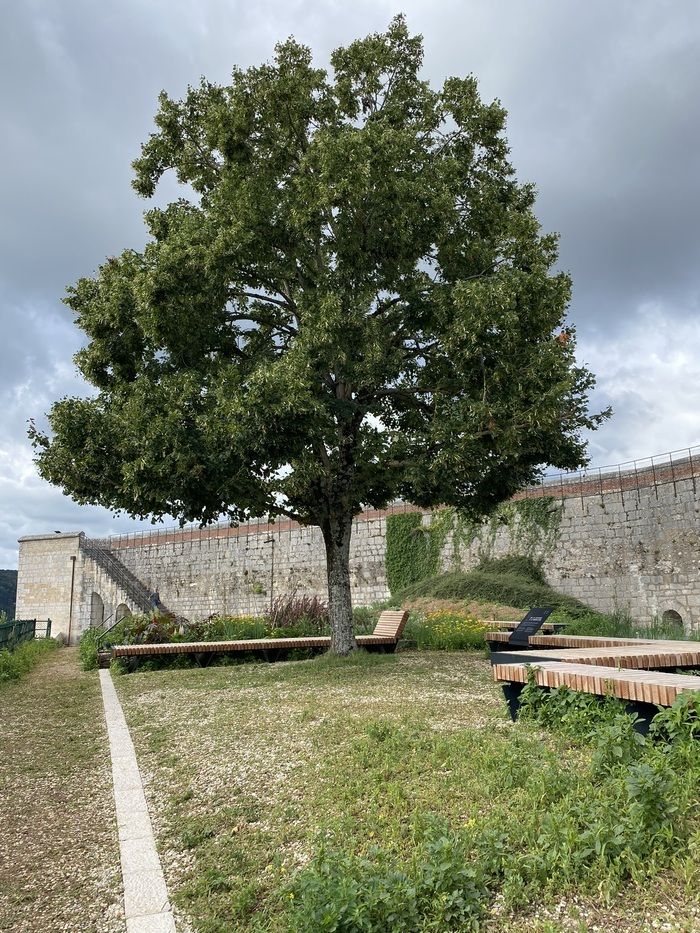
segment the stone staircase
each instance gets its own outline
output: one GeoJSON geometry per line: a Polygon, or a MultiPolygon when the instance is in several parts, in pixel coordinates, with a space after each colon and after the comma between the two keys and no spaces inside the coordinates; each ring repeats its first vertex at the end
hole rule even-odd
{"type": "Polygon", "coordinates": [[[151,594],[147,587],[125,566],[113,552],[96,541],[81,533],[79,540],[79,545],[82,552],[97,564],[140,610],[146,612],[152,609],[151,594]]]}

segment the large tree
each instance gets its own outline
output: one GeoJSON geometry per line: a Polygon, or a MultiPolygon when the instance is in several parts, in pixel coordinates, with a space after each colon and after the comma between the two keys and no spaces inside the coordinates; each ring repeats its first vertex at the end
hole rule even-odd
{"type": "Polygon", "coordinates": [[[533,211],[534,187],[518,183],[508,157],[502,107],[481,102],[474,77],[450,78],[436,91],[421,79],[422,39],[410,36],[401,16],[386,31],[334,51],[331,74],[313,67],[310,50],[291,39],[277,46],[274,63],[235,71],[227,87],[203,81],[179,102],[161,93],[156,128],[134,163],[136,191],[150,199],[162,175],[171,169],[183,187],[182,199],[144,214],[151,238],[142,253],[130,249],[69,289],[66,301],[89,340],[75,358],[80,372],[98,391],[88,399],[67,398],[55,403],[49,416],[51,436],[31,428],[40,473],[82,503],[96,503],[137,516],[174,514],[184,522],[281,514],[320,528],[325,542],[333,650],[343,655],[354,647],[348,566],[352,518],[364,506],[381,507],[397,496],[421,506],[451,504],[477,518],[538,476],[543,463],[573,469],[586,462],[581,428],[594,428],[603,416],[590,413],[586,396],[594,377],[575,362],[573,331],[565,322],[571,280],[555,271],[557,237],[542,234],[533,211]]]}

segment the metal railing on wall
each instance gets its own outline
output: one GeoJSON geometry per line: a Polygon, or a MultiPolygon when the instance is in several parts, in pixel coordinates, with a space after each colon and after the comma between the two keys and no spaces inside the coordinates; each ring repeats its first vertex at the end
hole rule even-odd
{"type": "Polygon", "coordinates": [[[528,498],[548,496],[558,498],[584,497],[609,493],[621,493],[624,501],[625,493],[639,493],[643,489],[653,489],[658,498],[659,487],[672,486],[674,496],[678,490],[678,483],[688,480],[692,481],[693,493],[697,494],[697,484],[700,479],[700,445],[645,458],[572,472],[544,476],[537,485],[521,490],[514,498],[528,498]]]}
{"type": "MultiPolygon", "coordinates": [[[[548,497],[563,499],[581,497],[602,496],[609,493],[620,493],[623,498],[630,493],[640,494],[642,490],[652,488],[657,496],[661,487],[671,486],[676,496],[679,483],[691,480],[694,495],[700,480],[700,444],[691,447],[630,461],[572,472],[544,475],[539,483],[519,491],[513,499],[548,497]]],[[[257,518],[236,526],[223,522],[201,527],[196,525],[157,527],[108,537],[89,542],[104,551],[117,551],[122,548],[194,544],[214,546],[232,538],[250,540],[264,534],[266,540],[277,539],[300,528],[296,522],[283,518],[272,521],[265,518],[257,518]]],[[[395,502],[385,509],[365,511],[356,516],[355,522],[382,520],[397,512],[421,510],[407,503],[395,502]]]]}
{"type": "Polygon", "coordinates": [[[149,592],[141,581],[136,578],[132,572],[128,570],[114,554],[110,548],[102,543],[88,538],[82,532],[79,538],[80,549],[100,567],[125,594],[142,610],[148,610],[151,605],[149,592]]]}

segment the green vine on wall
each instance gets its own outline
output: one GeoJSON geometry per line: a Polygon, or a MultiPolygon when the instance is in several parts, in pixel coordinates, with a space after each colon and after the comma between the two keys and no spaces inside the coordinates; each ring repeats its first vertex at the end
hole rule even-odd
{"type": "Polygon", "coordinates": [[[501,503],[491,516],[488,523],[488,533],[483,547],[479,547],[479,557],[491,557],[498,529],[507,525],[510,542],[509,552],[541,560],[553,551],[559,536],[564,503],[551,497],[539,497],[535,499],[523,499],[501,503]]]}
{"type": "Polygon", "coordinates": [[[435,535],[431,533],[431,526],[423,526],[423,515],[417,511],[390,515],[387,520],[386,555],[386,564],[387,580],[390,591],[394,592],[438,572],[439,566],[440,548],[435,535]]]}
{"type": "Polygon", "coordinates": [[[390,591],[394,592],[440,572],[445,547],[451,534],[450,562],[454,570],[461,567],[463,551],[477,542],[477,553],[481,560],[492,556],[499,529],[507,525],[509,540],[508,553],[530,557],[539,561],[551,553],[559,537],[563,504],[551,497],[505,501],[495,509],[489,519],[482,523],[463,516],[453,508],[442,508],[431,513],[429,524],[425,524],[423,515],[417,511],[390,515],[387,521],[386,558],[387,581],[390,591]]]}

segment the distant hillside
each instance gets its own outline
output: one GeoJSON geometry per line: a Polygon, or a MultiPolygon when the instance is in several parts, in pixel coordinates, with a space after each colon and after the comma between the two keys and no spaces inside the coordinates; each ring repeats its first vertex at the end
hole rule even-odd
{"type": "Polygon", "coordinates": [[[0,571],[0,612],[4,611],[9,619],[13,619],[15,612],[17,581],[17,570],[6,569],[0,571]]]}

